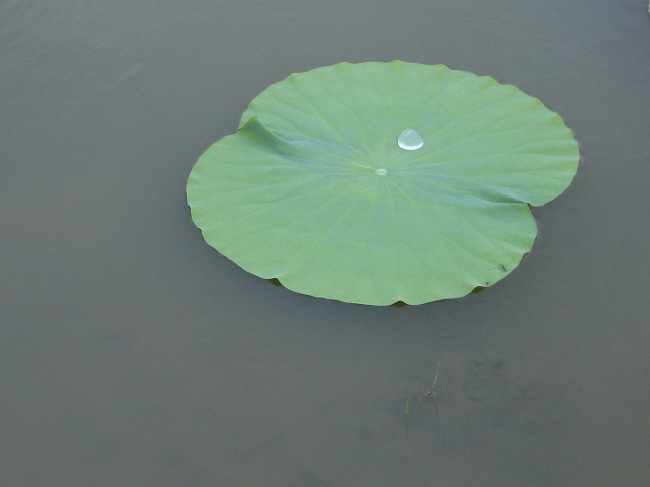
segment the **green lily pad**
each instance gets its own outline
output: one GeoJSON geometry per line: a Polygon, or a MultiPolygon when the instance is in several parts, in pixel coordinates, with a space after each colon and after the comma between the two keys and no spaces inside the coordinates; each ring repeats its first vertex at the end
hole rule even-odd
{"type": "Polygon", "coordinates": [[[448,68],[395,61],[390,63],[343,63],[289,76],[256,96],[242,116],[239,131],[218,141],[201,156],[189,176],[187,191],[192,217],[209,244],[247,271],[266,279],[277,278],[285,287],[303,294],[368,305],[387,305],[400,301],[413,304],[463,296],[479,286],[490,286],[512,271],[532,246],[538,231],[529,207],[542,205],[554,199],[569,185],[577,169],[579,154],[577,143],[561,118],[538,101],[512,86],[498,83],[494,79],[448,68]]]}

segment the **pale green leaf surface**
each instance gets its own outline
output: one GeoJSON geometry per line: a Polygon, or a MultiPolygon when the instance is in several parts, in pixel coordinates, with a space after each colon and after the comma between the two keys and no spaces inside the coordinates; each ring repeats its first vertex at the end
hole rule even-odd
{"type": "Polygon", "coordinates": [[[187,188],[193,219],[210,245],[248,271],[263,278],[277,278],[289,289],[310,295],[363,304],[385,305],[400,301],[415,304],[465,295],[478,286],[490,286],[509,273],[532,247],[537,229],[527,203],[538,207],[557,197],[568,185],[576,172],[579,156],[577,143],[559,116],[513,86],[500,84],[491,78],[437,66],[396,62],[388,63],[339,64],[292,75],[257,95],[243,115],[238,133],[221,139],[203,154],[191,172],[187,188]],[[397,145],[398,136],[407,128],[415,129],[425,142],[422,148],[408,152],[397,145]],[[376,169],[386,169],[387,175],[377,175],[376,169]]]}

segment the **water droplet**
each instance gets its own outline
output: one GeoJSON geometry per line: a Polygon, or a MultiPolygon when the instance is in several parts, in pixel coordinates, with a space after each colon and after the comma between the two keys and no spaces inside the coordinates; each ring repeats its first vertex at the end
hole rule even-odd
{"type": "Polygon", "coordinates": [[[416,150],[421,148],[424,144],[423,140],[415,129],[405,129],[401,134],[398,139],[398,146],[405,150],[416,150]]]}
{"type": "Polygon", "coordinates": [[[382,168],[378,169],[376,169],[375,173],[380,176],[385,176],[387,174],[387,170],[382,168]]]}

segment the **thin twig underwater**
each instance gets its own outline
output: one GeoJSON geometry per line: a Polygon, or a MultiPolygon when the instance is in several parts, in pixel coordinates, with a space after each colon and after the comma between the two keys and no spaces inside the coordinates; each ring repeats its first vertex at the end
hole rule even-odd
{"type": "Polygon", "coordinates": [[[433,404],[435,408],[436,412],[438,412],[438,408],[437,404],[435,400],[435,391],[434,391],[436,383],[438,379],[439,370],[440,364],[439,360],[437,363],[437,367],[435,376],[430,390],[427,394],[428,398],[429,397],[433,404]]]}
{"type": "MultiPolygon", "coordinates": [[[[434,397],[437,395],[435,388],[438,380],[440,368],[440,360],[437,363],[436,371],[431,387],[428,391],[425,391],[424,396],[428,401],[432,402],[436,412],[438,412],[438,407],[434,397]]],[[[411,395],[408,395],[406,401],[405,405],[402,411],[404,418],[404,422],[407,433],[409,429],[408,420],[409,422],[409,407],[410,403],[411,395]]],[[[422,395],[416,395],[419,403],[422,399],[422,395]]]]}
{"type": "Polygon", "coordinates": [[[404,414],[405,427],[407,432],[408,432],[408,409],[410,400],[410,396],[408,396],[406,402],[405,408],[403,412],[404,414]]]}

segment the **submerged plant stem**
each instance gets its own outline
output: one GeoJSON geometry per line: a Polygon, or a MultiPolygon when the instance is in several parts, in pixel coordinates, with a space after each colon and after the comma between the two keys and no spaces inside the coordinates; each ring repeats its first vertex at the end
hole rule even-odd
{"type": "Polygon", "coordinates": [[[436,372],[433,382],[432,386],[428,394],[428,395],[433,403],[436,410],[438,413],[438,409],[437,404],[435,400],[435,393],[434,391],[436,383],[438,379],[439,369],[440,363],[438,360],[436,372]]]}
{"type": "Polygon", "coordinates": [[[404,411],[404,415],[405,427],[408,432],[408,411],[410,399],[410,396],[407,397],[405,408],[404,411]]]}

